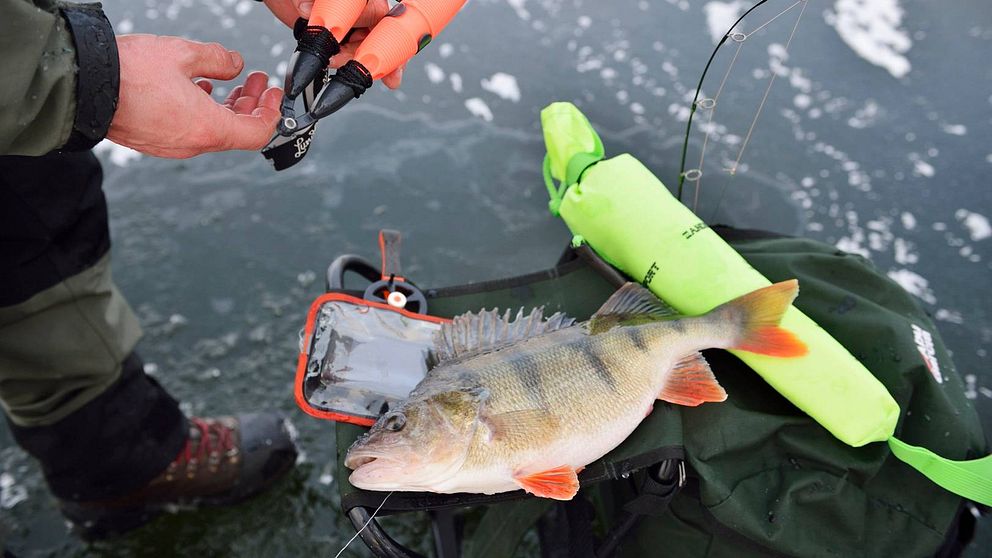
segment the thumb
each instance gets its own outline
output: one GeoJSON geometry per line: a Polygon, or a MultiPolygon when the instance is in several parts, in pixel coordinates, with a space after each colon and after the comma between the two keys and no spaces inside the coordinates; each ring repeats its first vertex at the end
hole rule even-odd
{"type": "Polygon", "coordinates": [[[250,115],[246,114],[236,114],[224,108],[226,124],[223,128],[227,131],[223,136],[225,140],[221,150],[235,149],[250,150],[257,150],[263,147],[274,135],[276,127],[281,116],[279,110],[282,97],[282,90],[278,88],[270,88],[262,93],[257,106],[250,115]]]}
{"type": "Polygon", "coordinates": [[[203,43],[188,41],[186,45],[187,52],[185,57],[186,61],[185,66],[191,77],[198,77],[213,78],[223,80],[230,80],[240,74],[244,66],[243,58],[237,51],[228,50],[218,43],[203,43]]]}

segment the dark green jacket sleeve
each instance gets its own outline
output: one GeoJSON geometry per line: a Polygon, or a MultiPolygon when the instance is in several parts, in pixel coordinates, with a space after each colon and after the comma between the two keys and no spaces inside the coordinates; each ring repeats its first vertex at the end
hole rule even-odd
{"type": "Polygon", "coordinates": [[[119,79],[119,64],[113,31],[99,4],[73,4],[44,0],[0,0],[0,82],[0,155],[41,155],[54,150],[79,150],[91,148],[106,135],[116,107],[119,79]]]}

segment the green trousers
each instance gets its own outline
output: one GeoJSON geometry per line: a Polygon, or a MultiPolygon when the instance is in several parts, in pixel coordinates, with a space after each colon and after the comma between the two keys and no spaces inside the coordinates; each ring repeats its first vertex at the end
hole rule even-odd
{"type": "Polygon", "coordinates": [[[141,332],[137,319],[111,279],[110,257],[107,253],[94,265],[44,290],[18,305],[0,307],[0,403],[13,424],[26,427],[52,425],[95,398],[120,377],[121,364],[140,338],[141,332]]]}
{"type": "Polygon", "coordinates": [[[119,497],[143,485],[163,471],[185,444],[189,427],[175,400],[152,378],[144,374],[141,360],[132,352],[142,333],[137,319],[113,283],[110,266],[110,243],[107,208],[102,189],[102,170],[92,152],[78,153],[53,153],[39,157],[0,157],[0,404],[13,437],[22,448],[37,459],[54,494],[61,499],[87,501],[119,497]]]}

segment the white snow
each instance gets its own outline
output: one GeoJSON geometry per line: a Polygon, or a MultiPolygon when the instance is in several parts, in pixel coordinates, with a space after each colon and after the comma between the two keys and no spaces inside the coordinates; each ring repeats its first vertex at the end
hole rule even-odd
{"type": "Polygon", "coordinates": [[[987,218],[983,215],[963,209],[959,209],[954,216],[969,230],[969,234],[972,241],[977,241],[992,237],[992,226],[987,218]]]}
{"type": "Polygon", "coordinates": [[[117,25],[115,31],[119,34],[127,34],[133,32],[134,26],[132,20],[128,19],[122,19],[117,25]]]}
{"type": "Polygon", "coordinates": [[[928,280],[916,273],[907,269],[899,269],[887,272],[888,277],[901,285],[906,291],[928,303],[932,304],[936,302],[936,298],[929,286],[928,280]]]}
{"type": "Polygon", "coordinates": [[[452,73],[449,75],[449,79],[452,88],[454,92],[458,93],[462,92],[463,86],[463,82],[460,74],[456,73],[452,73]]]}
{"type": "Polygon", "coordinates": [[[963,136],[967,134],[967,127],[962,124],[943,124],[942,128],[945,133],[952,135],[963,136]]]}
{"type": "Polygon", "coordinates": [[[481,85],[484,90],[491,92],[504,99],[514,102],[519,102],[521,95],[520,90],[516,78],[512,75],[501,72],[497,72],[487,79],[481,80],[481,85]]]}
{"type": "Polygon", "coordinates": [[[711,1],[706,3],[703,8],[705,14],[707,26],[713,43],[718,43],[747,7],[749,7],[749,3],[741,0],[736,0],[731,2],[711,1]]]}
{"type": "Polygon", "coordinates": [[[901,213],[901,220],[904,228],[908,230],[913,230],[916,226],[917,222],[915,217],[912,213],[906,212],[901,213]]]}
{"type": "Polygon", "coordinates": [[[130,162],[141,158],[142,154],[132,149],[114,143],[109,140],[104,139],[92,149],[98,154],[105,154],[111,163],[119,167],[126,167],[130,162]]]}
{"type": "Polygon", "coordinates": [[[491,110],[487,104],[481,99],[477,97],[473,97],[465,100],[464,105],[473,115],[481,118],[487,122],[491,122],[493,119],[493,115],[491,110]]]}
{"type": "Polygon", "coordinates": [[[439,55],[443,58],[448,58],[454,51],[454,47],[449,43],[443,43],[439,48],[439,55]]]}
{"type": "Polygon", "coordinates": [[[445,74],[444,70],[434,63],[428,62],[424,67],[430,82],[436,84],[441,83],[445,78],[445,74]]]}
{"type": "Polygon", "coordinates": [[[911,70],[910,62],[904,55],[912,46],[912,41],[907,31],[901,28],[903,12],[898,0],[836,0],[833,11],[826,11],[824,15],[826,22],[835,28],[840,37],[858,56],[871,63],[886,69],[893,77],[902,78],[911,70]]]}
{"type": "Polygon", "coordinates": [[[592,22],[591,18],[588,16],[580,16],[577,21],[578,26],[581,28],[588,28],[591,26],[592,22]]]}
{"type": "Polygon", "coordinates": [[[0,508],[5,509],[10,509],[28,498],[27,491],[24,486],[16,484],[15,478],[6,471],[0,474],[0,508]]]}
{"type": "Polygon", "coordinates": [[[935,172],[934,167],[928,163],[921,160],[914,161],[914,172],[918,174],[926,177],[930,177],[934,176],[935,172]]]}
{"type": "Polygon", "coordinates": [[[525,7],[526,1],[528,0],[507,0],[507,2],[514,10],[519,18],[523,20],[530,20],[530,14],[525,7]]]}

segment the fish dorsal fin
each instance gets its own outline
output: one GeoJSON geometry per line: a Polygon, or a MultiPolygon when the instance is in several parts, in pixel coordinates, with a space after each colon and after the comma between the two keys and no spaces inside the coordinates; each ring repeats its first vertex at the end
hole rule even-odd
{"type": "Polygon", "coordinates": [[[694,352],[681,360],[674,366],[664,387],[659,395],[658,399],[685,406],[697,406],[705,402],[720,402],[726,400],[727,394],[717,381],[711,369],[702,354],[698,352],[694,352]]]}
{"type": "Polygon", "coordinates": [[[543,307],[537,307],[525,316],[521,308],[512,322],[509,309],[501,316],[496,309],[474,313],[467,313],[456,317],[449,323],[444,324],[434,337],[434,356],[437,363],[459,358],[465,358],[494,351],[520,340],[561,329],[572,325],[574,320],[562,313],[557,312],[544,320],[543,307]]]}
{"type": "Polygon", "coordinates": [[[613,294],[593,316],[590,321],[589,326],[590,333],[595,334],[604,332],[618,325],[635,325],[669,319],[678,316],[677,312],[657,297],[647,289],[636,283],[628,282],[613,294]]]}

